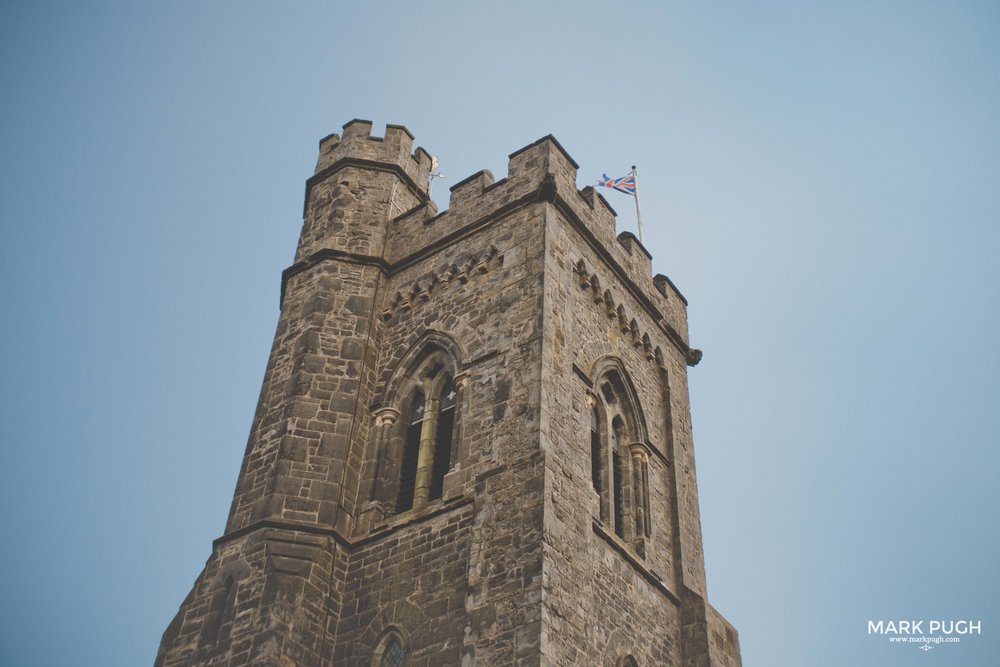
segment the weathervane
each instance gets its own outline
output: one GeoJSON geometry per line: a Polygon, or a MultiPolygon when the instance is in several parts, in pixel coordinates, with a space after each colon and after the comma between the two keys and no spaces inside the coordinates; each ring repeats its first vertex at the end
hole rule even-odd
{"type": "Polygon", "coordinates": [[[438,158],[432,154],[431,159],[431,166],[428,178],[428,196],[430,193],[434,179],[438,178],[442,179],[447,177],[438,170],[439,164],[438,158]]]}

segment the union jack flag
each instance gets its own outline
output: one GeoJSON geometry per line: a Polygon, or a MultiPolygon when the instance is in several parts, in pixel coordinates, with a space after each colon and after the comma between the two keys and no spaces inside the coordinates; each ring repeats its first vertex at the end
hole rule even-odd
{"type": "Polygon", "coordinates": [[[602,179],[597,180],[597,185],[603,187],[612,188],[623,193],[632,195],[636,195],[636,187],[635,178],[633,174],[614,179],[609,178],[605,172],[602,179]]]}

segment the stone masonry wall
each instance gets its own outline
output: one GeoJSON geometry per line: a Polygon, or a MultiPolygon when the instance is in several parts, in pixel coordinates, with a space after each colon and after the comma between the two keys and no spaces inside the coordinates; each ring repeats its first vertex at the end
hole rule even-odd
{"type": "MultiPolygon", "coordinates": [[[[537,664],[541,559],[542,469],[538,455],[538,403],[540,395],[542,229],[538,205],[529,205],[439,249],[391,276],[383,296],[384,335],[375,408],[385,407],[381,400],[392,388],[389,383],[404,356],[431,330],[448,334],[460,347],[465,378],[459,449],[441,501],[426,510],[467,502],[469,515],[447,549],[461,543],[467,560],[444,569],[442,584],[460,592],[461,606],[449,600],[449,614],[460,613],[459,631],[446,646],[461,651],[462,664],[492,665],[537,664]]],[[[395,591],[407,591],[412,570],[398,570],[390,563],[383,574],[395,591]]],[[[418,573],[434,573],[439,557],[429,550],[420,554],[418,573]]],[[[350,581],[369,581],[366,567],[352,558],[350,581]]],[[[390,609],[396,598],[383,596],[378,609],[390,609]]],[[[390,528],[409,515],[388,518],[390,528]]],[[[382,630],[370,624],[369,639],[382,630]]],[[[429,659],[428,665],[459,663],[429,659]]],[[[438,533],[435,528],[426,537],[432,541],[438,533]]],[[[420,523],[405,530],[425,530],[420,523]]]]}
{"type": "MultiPolygon", "coordinates": [[[[546,490],[543,616],[543,664],[612,664],[630,654],[642,664],[739,664],[736,632],[704,603],[705,581],[687,387],[687,364],[697,362],[686,342],[687,328],[656,317],[666,309],[661,301],[673,302],[673,313],[684,312],[680,294],[668,292],[646,300],[637,295],[629,270],[588,241],[588,230],[569,206],[561,205],[564,194],[547,217],[543,362],[542,447],[546,457],[546,490]],[[589,442],[590,404],[587,399],[595,363],[607,356],[619,358],[633,383],[648,436],[651,534],[641,555],[600,522],[598,496],[591,483],[589,442]],[[725,626],[725,644],[708,645],[708,623],[725,626]],[[668,637],[665,644],[650,640],[668,637]]],[[[631,244],[632,252],[642,251],[636,242],[631,244]]]]}
{"type": "Polygon", "coordinates": [[[367,540],[352,553],[346,576],[342,609],[335,631],[336,645],[333,654],[333,664],[366,665],[379,639],[387,629],[396,628],[408,639],[409,666],[460,665],[466,619],[465,585],[469,568],[472,509],[470,503],[458,503],[379,535],[367,540]]]}
{"type": "Polygon", "coordinates": [[[174,621],[165,633],[156,662],[157,667],[255,665],[286,667],[288,659],[299,665],[321,665],[327,653],[324,629],[330,617],[331,569],[339,547],[327,537],[294,531],[270,529],[229,540],[221,540],[174,621]],[[233,601],[224,612],[225,585],[229,579],[233,582],[233,601]]]}
{"type": "MultiPolygon", "coordinates": [[[[661,365],[684,374],[683,354],[658,329],[655,322],[560,213],[553,210],[548,219],[546,242],[546,276],[542,438],[547,460],[546,488],[544,622],[544,664],[616,665],[618,659],[630,654],[642,664],[681,664],[675,518],[676,502],[666,404],[667,396],[661,382],[661,365]],[[653,454],[649,461],[651,535],[642,558],[614,534],[613,527],[600,525],[598,497],[591,484],[589,384],[580,374],[590,375],[597,361],[605,356],[619,357],[634,385],[653,454]],[[581,275],[574,269],[582,259],[591,276],[600,276],[601,291],[581,286],[581,275]],[[650,350],[633,336],[632,320],[650,337],[650,350]],[[609,299],[629,312],[624,331],[615,307],[607,308],[609,299]],[[660,362],[653,351],[660,349],[660,362]]],[[[685,393],[674,392],[679,403],[670,410],[682,409],[685,393]]]]}
{"type": "Polygon", "coordinates": [[[511,154],[506,178],[480,171],[452,187],[449,208],[439,215],[426,193],[431,158],[402,126],[387,126],[384,137],[371,137],[371,122],[354,120],[322,141],[315,175],[307,181],[303,226],[294,263],[283,275],[279,321],[226,530],[162,641],[157,666],[204,665],[294,667],[367,664],[386,632],[398,633],[407,648],[407,667],[586,665],[616,666],[629,654],[641,665],[739,666],[738,635],[706,601],[686,370],[700,355],[689,347],[685,299],[664,276],[651,277],[651,256],[631,234],[616,234],[614,212],[593,188],[576,189],[576,164],[554,138],[548,136],[511,154]],[[588,400],[596,364],[609,357],[619,359],[635,392],[648,447],[651,533],[643,549],[626,543],[601,519],[599,498],[591,485],[588,400]],[[402,381],[424,348],[449,356],[459,397],[452,459],[440,497],[396,514],[399,462],[387,455],[399,446],[402,381]]]}

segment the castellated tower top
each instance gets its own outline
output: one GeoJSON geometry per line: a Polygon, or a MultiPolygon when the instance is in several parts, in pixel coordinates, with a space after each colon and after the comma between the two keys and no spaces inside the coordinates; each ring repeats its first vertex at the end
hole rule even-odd
{"type": "Polygon", "coordinates": [[[332,167],[340,160],[351,159],[386,165],[396,165],[402,170],[412,187],[421,192],[426,197],[431,165],[431,155],[421,146],[411,153],[414,136],[402,125],[387,124],[384,138],[371,136],[373,122],[366,120],[354,119],[344,125],[342,135],[331,134],[320,141],[320,152],[315,171],[318,174],[332,167]]]}
{"type": "Polygon", "coordinates": [[[373,137],[370,121],[354,120],[321,141],[315,173],[307,181],[302,230],[293,262],[283,273],[278,323],[225,530],[162,640],[157,667],[281,667],[489,665],[740,667],[737,632],[707,601],[687,385],[688,369],[701,354],[688,346],[686,302],[665,276],[651,276],[651,256],[633,235],[616,231],[616,213],[592,187],[576,188],[578,165],[551,134],[511,153],[504,178],[483,169],[453,185],[448,208],[439,213],[427,193],[432,158],[403,126],[388,125],[383,137],[373,137]]]}
{"type": "MultiPolygon", "coordinates": [[[[497,182],[489,169],[477,172],[451,186],[448,210],[439,213],[428,193],[432,157],[422,146],[411,152],[415,137],[402,125],[387,124],[384,137],[372,136],[372,121],[356,119],[344,124],[342,135],[332,134],[321,140],[315,174],[307,181],[303,228],[297,255],[298,265],[320,249],[348,251],[376,257],[392,266],[407,262],[419,250],[461,235],[461,231],[536,199],[549,200],[589,240],[602,260],[621,278],[663,331],[696,362],[701,353],[688,348],[686,299],[665,275],[651,275],[651,254],[631,232],[616,232],[616,212],[592,186],[576,189],[578,164],[551,134],[509,154],[507,176],[497,182]]],[[[582,259],[577,272],[604,298],[601,278],[582,259]]]]}
{"type": "Polygon", "coordinates": [[[386,222],[399,213],[419,206],[434,211],[434,206],[428,195],[431,155],[421,147],[411,153],[414,138],[405,127],[387,124],[384,138],[371,136],[372,125],[370,121],[355,119],[344,125],[342,135],[332,134],[321,140],[315,174],[307,181],[304,209],[304,222],[296,256],[297,260],[305,260],[320,250],[345,252],[372,257],[382,257],[389,234],[386,222]]]}
{"type": "MultiPolygon", "coordinates": [[[[685,298],[669,279],[662,274],[652,275],[650,253],[631,232],[616,232],[617,214],[604,197],[589,185],[578,191],[576,183],[579,166],[553,135],[548,135],[509,154],[507,176],[497,181],[489,170],[480,170],[451,186],[448,209],[439,213],[433,205],[420,205],[393,219],[393,231],[385,249],[385,258],[391,262],[404,261],[414,248],[439,242],[460,232],[465,226],[494,217],[529,200],[540,199],[551,201],[594,245],[602,259],[627,282],[646,308],[653,312],[658,323],[686,348],[688,335],[685,298]]],[[[580,268],[591,280],[595,276],[584,263],[580,268]]],[[[399,126],[387,126],[399,129],[409,137],[409,132],[399,126]]],[[[593,288],[601,287],[597,278],[593,288]]]]}

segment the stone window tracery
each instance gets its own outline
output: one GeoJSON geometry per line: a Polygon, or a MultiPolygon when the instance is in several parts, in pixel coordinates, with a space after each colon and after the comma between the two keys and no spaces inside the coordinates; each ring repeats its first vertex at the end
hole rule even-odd
{"type": "Polygon", "coordinates": [[[429,502],[442,497],[444,478],[452,464],[452,447],[456,422],[457,391],[452,375],[440,364],[431,364],[419,378],[421,387],[416,389],[410,410],[410,418],[406,433],[398,492],[397,512],[403,512],[422,507],[429,502]]]}
{"type": "Polygon", "coordinates": [[[428,334],[405,355],[387,384],[383,407],[374,409],[369,453],[366,457],[367,510],[371,517],[364,519],[362,526],[378,525],[387,515],[419,510],[449,493],[448,476],[462,458],[461,446],[463,390],[466,375],[461,372],[460,357],[451,339],[443,334],[433,332],[428,334]]]}
{"type": "Polygon", "coordinates": [[[649,451],[645,441],[645,428],[635,392],[620,362],[607,359],[600,367],[590,398],[591,483],[599,498],[600,518],[620,539],[633,546],[640,555],[644,555],[645,542],[651,533],[649,486],[649,451]]]}
{"type": "Polygon", "coordinates": [[[400,633],[394,627],[386,631],[374,650],[371,663],[372,667],[401,667],[406,664],[406,657],[407,653],[406,644],[400,633]]]}
{"type": "Polygon", "coordinates": [[[402,646],[397,637],[391,637],[391,638],[382,657],[381,663],[381,667],[401,667],[404,654],[402,646]]]}

